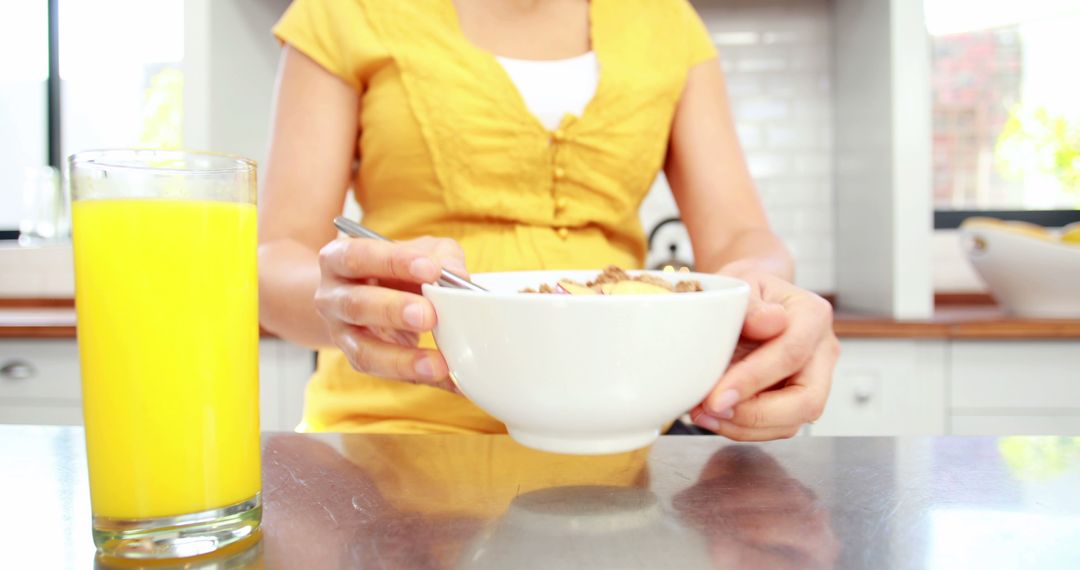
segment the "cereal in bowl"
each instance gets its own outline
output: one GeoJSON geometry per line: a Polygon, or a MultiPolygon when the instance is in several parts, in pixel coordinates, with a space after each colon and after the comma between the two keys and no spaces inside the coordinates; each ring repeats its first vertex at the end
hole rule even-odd
{"type": "Polygon", "coordinates": [[[663,294],[697,292],[703,290],[700,282],[693,280],[680,281],[674,284],[662,278],[647,274],[632,276],[619,267],[609,266],[592,281],[582,283],[569,279],[561,279],[555,285],[541,284],[537,289],[527,288],[521,291],[525,293],[585,295],[663,294]]]}

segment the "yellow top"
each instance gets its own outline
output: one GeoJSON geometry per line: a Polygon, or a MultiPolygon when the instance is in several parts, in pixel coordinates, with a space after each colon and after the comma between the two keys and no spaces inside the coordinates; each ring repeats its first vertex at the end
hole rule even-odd
{"type": "MultiPolygon", "coordinates": [[[[359,132],[360,165],[353,188],[368,226],[397,240],[435,234],[460,241],[471,272],[535,269],[591,269],[610,264],[640,268],[645,256],[645,238],[638,219],[638,207],[663,164],[673,115],[690,67],[717,55],[703,24],[686,0],[592,0],[590,7],[591,44],[601,68],[596,94],[580,118],[567,114],[556,131],[549,131],[528,111],[517,88],[493,55],[474,46],[461,32],[452,0],[295,0],[273,31],[278,38],[297,49],[362,93],[359,132]]],[[[318,368],[308,385],[303,430],[421,433],[503,433],[504,426],[461,397],[433,388],[380,379],[355,372],[338,350],[320,350],[318,368]]],[[[434,346],[429,335],[421,342],[434,346]]]]}

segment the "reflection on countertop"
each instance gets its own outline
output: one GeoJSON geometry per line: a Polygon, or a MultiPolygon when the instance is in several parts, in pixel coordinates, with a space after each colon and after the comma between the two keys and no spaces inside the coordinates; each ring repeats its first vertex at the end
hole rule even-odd
{"type": "MultiPolygon", "coordinates": [[[[444,569],[533,568],[1049,568],[1080,568],[1080,438],[1044,437],[972,438],[805,438],[762,444],[734,444],[715,437],[666,436],[648,450],[612,456],[582,457],[547,454],[524,449],[505,436],[430,436],[265,434],[264,439],[264,524],[262,541],[251,548],[186,564],[183,568],[331,568],[444,569]]],[[[5,450],[0,479],[2,566],[15,568],[112,568],[111,563],[94,560],[81,429],[75,428],[0,426],[0,446],[5,450]]]]}

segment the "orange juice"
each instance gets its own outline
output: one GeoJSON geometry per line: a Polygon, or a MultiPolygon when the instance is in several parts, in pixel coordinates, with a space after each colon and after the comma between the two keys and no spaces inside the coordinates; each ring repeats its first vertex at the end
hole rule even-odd
{"type": "Polygon", "coordinates": [[[256,208],[246,203],[160,199],[103,199],[74,201],[72,208],[79,346],[82,367],[83,399],[92,504],[95,517],[138,519],[174,516],[219,508],[253,498],[260,490],[258,399],[258,314],[256,257],[256,208]]]}

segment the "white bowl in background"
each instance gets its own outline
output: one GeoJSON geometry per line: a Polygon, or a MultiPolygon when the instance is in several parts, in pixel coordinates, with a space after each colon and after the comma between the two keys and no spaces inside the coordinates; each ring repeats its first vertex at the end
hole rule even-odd
{"type": "Polygon", "coordinates": [[[1035,231],[1011,228],[1000,222],[974,221],[965,223],[960,227],[963,246],[971,263],[985,282],[998,302],[1009,311],[1020,316],[1047,318],[1080,318],[1080,246],[1057,242],[1049,232],[1040,238],[1035,231]]]}
{"type": "Polygon", "coordinates": [[[655,440],[661,428],[703,400],[726,369],[740,335],[750,288],[740,280],[711,274],[643,272],[673,281],[697,279],[705,291],[665,295],[587,296],[518,293],[522,289],[569,278],[583,283],[596,277],[599,271],[533,271],[474,275],[472,279],[492,292],[479,293],[425,284],[423,293],[433,303],[439,320],[433,334],[461,393],[506,425],[512,438],[527,446],[548,451],[579,454],[614,453],[644,447],[655,440]]]}

